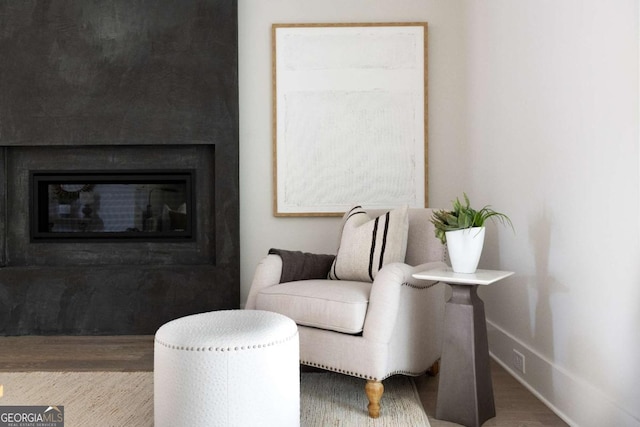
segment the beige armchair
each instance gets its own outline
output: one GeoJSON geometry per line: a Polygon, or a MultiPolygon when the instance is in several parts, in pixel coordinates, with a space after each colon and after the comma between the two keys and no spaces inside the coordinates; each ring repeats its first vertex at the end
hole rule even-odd
{"type": "MultiPolygon", "coordinates": [[[[245,308],[279,312],[291,318],[299,325],[300,349],[300,363],[365,379],[365,390],[369,400],[369,415],[376,419],[379,415],[381,398],[384,390],[382,381],[390,376],[398,374],[417,376],[437,367],[441,351],[445,296],[445,283],[421,281],[412,278],[412,274],[433,267],[444,266],[445,248],[435,237],[433,227],[430,221],[431,209],[408,209],[408,232],[405,261],[386,264],[380,268],[372,283],[364,281],[316,279],[302,280],[280,283],[283,266],[282,256],[269,254],[258,264],[245,308]]],[[[381,215],[384,211],[368,211],[369,216],[381,215]]]]}

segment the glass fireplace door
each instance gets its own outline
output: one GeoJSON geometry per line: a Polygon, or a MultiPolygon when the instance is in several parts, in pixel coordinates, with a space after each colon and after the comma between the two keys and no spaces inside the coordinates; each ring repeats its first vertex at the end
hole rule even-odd
{"type": "Polygon", "coordinates": [[[58,241],[62,239],[84,240],[121,239],[147,240],[168,239],[190,240],[194,235],[194,226],[193,171],[142,171],[92,172],[42,172],[34,171],[30,174],[31,182],[31,241],[58,241]]]}

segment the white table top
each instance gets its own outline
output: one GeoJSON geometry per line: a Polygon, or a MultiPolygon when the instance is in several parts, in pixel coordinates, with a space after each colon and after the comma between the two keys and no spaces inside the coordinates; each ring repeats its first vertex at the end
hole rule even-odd
{"type": "Polygon", "coordinates": [[[417,279],[428,280],[434,280],[452,284],[488,285],[510,276],[515,273],[510,271],[488,270],[479,269],[474,273],[456,273],[450,268],[439,268],[437,269],[428,270],[413,274],[413,277],[417,279]]]}

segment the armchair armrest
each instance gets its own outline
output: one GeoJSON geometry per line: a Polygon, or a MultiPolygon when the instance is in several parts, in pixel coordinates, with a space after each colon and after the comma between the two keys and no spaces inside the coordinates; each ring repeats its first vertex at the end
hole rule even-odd
{"type": "Polygon", "coordinates": [[[443,267],[447,265],[439,261],[413,266],[401,263],[393,263],[385,265],[378,273],[372,285],[367,313],[363,330],[363,337],[369,340],[386,343],[390,341],[393,335],[398,317],[401,311],[411,307],[401,307],[402,292],[428,292],[426,289],[431,287],[438,282],[413,279],[412,275],[418,272],[433,268],[443,267]]]}
{"type": "Polygon", "coordinates": [[[282,272],[283,263],[280,256],[274,254],[270,254],[263,258],[256,268],[250,290],[245,307],[245,309],[255,309],[256,301],[256,297],[259,291],[269,286],[275,285],[279,283],[282,272]]]}
{"type": "Polygon", "coordinates": [[[293,251],[278,249],[270,249],[269,254],[259,263],[254,276],[245,308],[254,310],[256,302],[256,296],[261,289],[281,283],[292,281],[313,279],[326,278],[332,263],[335,257],[334,255],[316,254],[298,251],[293,251]]]}

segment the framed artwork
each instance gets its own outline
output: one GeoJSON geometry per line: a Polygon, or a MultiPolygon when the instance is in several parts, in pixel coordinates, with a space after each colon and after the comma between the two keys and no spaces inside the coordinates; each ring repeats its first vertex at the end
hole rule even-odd
{"type": "Polygon", "coordinates": [[[274,216],[339,216],[356,204],[375,209],[401,206],[424,207],[427,202],[427,23],[373,23],[369,24],[273,24],[272,29],[274,216]]]}

